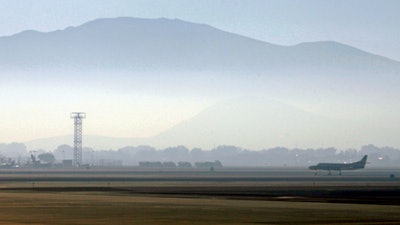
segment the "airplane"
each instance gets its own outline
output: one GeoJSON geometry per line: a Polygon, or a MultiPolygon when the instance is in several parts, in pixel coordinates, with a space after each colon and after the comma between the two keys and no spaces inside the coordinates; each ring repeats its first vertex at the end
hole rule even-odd
{"type": "Polygon", "coordinates": [[[341,171],[344,170],[352,170],[361,169],[365,168],[365,164],[367,163],[367,155],[364,155],[362,159],[360,161],[352,163],[319,163],[316,165],[310,166],[309,169],[312,170],[316,170],[315,174],[313,175],[317,175],[318,170],[327,170],[329,171],[329,175],[331,175],[331,171],[339,171],[339,175],[341,175],[341,171]]]}

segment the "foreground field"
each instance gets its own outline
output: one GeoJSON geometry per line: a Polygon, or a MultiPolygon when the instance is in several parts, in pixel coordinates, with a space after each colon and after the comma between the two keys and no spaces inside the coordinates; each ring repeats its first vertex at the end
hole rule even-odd
{"type": "Polygon", "coordinates": [[[51,193],[23,192],[0,192],[0,224],[128,224],[255,224],[400,224],[400,206],[392,206],[349,204],[314,203],[310,202],[271,201],[247,200],[236,200],[213,198],[180,198],[164,196],[150,196],[120,195],[108,192],[51,193]]]}
{"type": "Polygon", "coordinates": [[[400,224],[400,182],[398,178],[390,178],[387,171],[372,171],[349,173],[343,176],[314,176],[304,171],[292,170],[256,171],[250,170],[208,172],[198,171],[85,171],[57,171],[0,171],[0,224],[164,224],[400,224]]]}

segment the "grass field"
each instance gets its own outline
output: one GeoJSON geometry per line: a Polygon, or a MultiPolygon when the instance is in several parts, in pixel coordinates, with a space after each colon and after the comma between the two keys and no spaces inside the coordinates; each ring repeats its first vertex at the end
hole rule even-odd
{"type": "Polygon", "coordinates": [[[237,200],[213,198],[178,198],[163,196],[151,196],[121,195],[113,193],[95,192],[40,193],[34,192],[1,192],[0,213],[0,224],[297,224],[400,224],[400,206],[367,205],[355,204],[340,204],[305,202],[275,201],[243,200],[237,200]]]}
{"type": "Polygon", "coordinates": [[[353,174],[357,181],[352,183],[348,177],[327,179],[323,177],[317,182],[307,177],[291,175],[283,179],[268,181],[269,174],[265,175],[265,182],[257,172],[254,181],[247,179],[249,174],[227,174],[230,179],[224,180],[224,173],[210,175],[185,173],[186,179],[173,179],[182,174],[166,173],[150,173],[146,175],[125,174],[116,172],[114,174],[104,173],[91,174],[77,173],[78,180],[70,179],[76,176],[71,173],[17,173],[22,180],[15,180],[12,173],[0,174],[0,224],[154,224],[158,225],[167,224],[400,224],[400,184],[398,180],[387,180],[365,176],[364,180],[353,174]],[[112,182],[106,181],[105,177],[114,178],[112,182]],[[88,182],[81,180],[86,177],[90,178],[88,182]],[[195,179],[200,176],[204,178],[199,180],[195,179]],[[151,179],[142,179],[144,177],[151,177],[151,179]],[[236,176],[238,180],[230,180],[236,176]],[[65,182],[58,178],[66,178],[65,182]],[[135,176],[142,178],[135,180],[135,176]],[[209,181],[203,177],[210,177],[209,181]],[[96,176],[100,179],[91,179],[96,176]]]}

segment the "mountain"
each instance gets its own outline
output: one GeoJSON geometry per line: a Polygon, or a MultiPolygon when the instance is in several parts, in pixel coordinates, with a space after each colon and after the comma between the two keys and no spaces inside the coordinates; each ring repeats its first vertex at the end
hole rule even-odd
{"type": "MultiPolygon", "coordinates": [[[[255,150],[280,146],[294,148],[299,147],[303,148],[316,147],[333,147],[345,148],[365,145],[366,139],[381,144],[381,137],[375,132],[382,129],[381,124],[369,125],[367,130],[362,122],[349,119],[338,118],[320,115],[276,100],[258,97],[245,97],[232,99],[219,102],[203,111],[194,117],[180,123],[168,130],[138,143],[161,147],[174,146],[180,144],[192,147],[197,147],[210,149],[222,144],[238,146],[255,150]]],[[[395,144],[396,132],[385,136],[385,144],[395,144]]]]}
{"type": "Polygon", "coordinates": [[[150,70],[179,70],[184,71],[198,69],[210,70],[219,68],[223,69],[234,67],[236,63],[245,58],[241,56],[265,47],[275,50],[275,46],[236,35],[223,32],[209,26],[190,23],[178,20],[155,19],[114,18],[116,19],[101,19],[84,24],[78,27],[72,27],[59,31],[44,33],[33,31],[26,31],[12,36],[0,38],[1,62],[1,67],[12,69],[18,68],[31,69],[51,68],[74,69],[107,69],[143,71],[150,70]],[[248,42],[245,48],[241,47],[241,42],[248,42]]]}
{"type": "MultiPolygon", "coordinates": [[[[366,129],[365,125],[356,121],[340,119],[323,116],[274,100],[256,97],[248,97],[228,100],[220,102],[204,110],[192,118],[188,119],[157,135],[145,138],[116,138],[92,135],[84,135],[84,146],[100,149],[115,149],[131,146],[147,145],[160,148],[183,145],[189,148],[199,147],[205,149],[211,149],[220,145],[233,145],[254,150],[274,147],[305,148],[322,148],[331,147],[346,148],[365,145],[365,139],[381,145],[388,144],[395,145],[397,137],[396,131],[384,137],[386,142],[381,142],[382,138],[375,133],[383,127],[373,126],[366,129]]],[[[73,135],[55,137],[35,140],[26,143],[29,149],[40,149],[51,150],[62,144],[73,145],[73,135]]]]}
{"type": "MultiPolygon", "coordinates": [[[[292,46],[281,46],[223,31],[208,25],[169,19],[143,19],[122,17],[96,20],[77,26],[51,32],[25,31],[11,36],[0,37],[0,81],[1,91],[0,99],[8,110],[0,113],[3,118],[15,118],[19,125],[15,130],[24,130],[24,124],[32,124],[32,116],[27,119],[30,112],[37,116],[38,127],[52,126],[53,130],[59,133],[67,133],[66,128],[61,132],[55,125],[60,119],[47,120],[48,109],[67,113],[75,108],[87,111],[91,117],[91,133],[106,136],[108,131],[122,130],[117,136],[126,136],[138,126],[154,121],[163,122],[152,110],[159,110],[158,115],[166,113],[165,108],[184,111],[196,106],[197,101],[205,101],[210,108],[183,122],[153,137],[134,139],[119,139],[95,137],[86,143],[112,148],[140,144],[152,144],[159,146],[184,144],[190,146],[206,147],[224,144],[235,144],[243,147],[258,148],[265,146],[307,146],[314,147],[331,145],[356,146],[369,143],[400,146],[396,137],[400,132],[398,127],[400,108],[400,62],[333,41],[302,43],[292,46]],[[242,98],[238,101],[221,103],[211,107],[212,103],[241,96],[256,96],[256,99],[242,98]],[[5,96],[15,96],[24,101],[11,100],[5,96]],[[138,107],[147,109],[137,111],[138,107]]],[[[48,140],[41,140],[41,144],[31,146],[43,147],[48,140]]],[[[65,138],[53,143],[70,141],[65,138]]],[[[174,126],[162,124],[164,128],[174,126]]]]}
{"type": "MultiPolygon", "coordinates": [[[[332,138],[336,138],[337,135],[331,136],[330,128],[336,123],[337,126],[338,121],[330,118],[325,118],[314,114],[280,102],[267,99],[250,97],[246,98],[233,99],[220,102],[204,110],[194,117],[182,122],[171,128],[157,135],[146,138],[114,138],[90,135],[84,135],[84,145],[99,148],[111,148],[115,149],[127,146],[146,145],[162,148],[178,145],[185,145],[189,147],[193,147],[212,148],[221,144],[234,145],[247,148],[258,149],[277,146],[304,147],[308,143],[315,142],[314,146],[324,146],[324,142],[332,138]],[[316,138],[316,133],[323,133],[325,138],[320,137],[316,138]],[[259,145],[256,143],[264,143],[265,145],[259,145]]],[[[72,144],[73,136],[71,135],[35,140],[27,143],[28,148],[35,149],[54,149],[61,144],[72,144]]]]}
{"type": "Polygon", "coordinates": [[[380,56],[374,55],[346,45],[331,41],[299,44],[295,46],[280,46],[222,31],[207,25],[191,23],[179,20],[158,19],[114,18],[112,19],[100,19],[86,23],[77,27],[69,27],[65,29],[46,33],[34,31],[26,31],[10,36],[0,38],[0,64],[1,70],[77,70],[92,70],[96,71],[107,70],[138,72],[156,72],[161,73],[194,71],[228,73],[226,72],[265,75],[272,75],[271,72],[287,70],[296,71],[300,69],[317,70],[328,68],[338,70],[352,70],[372,72],[383,71],[400,72],[400,63],[380,56]]]}
{"type": "Polygon", "coordinates": [[[100,19],[77,26],[51,32],[26,31],[10,36],[0,38],[0,81],[5,82],[17,81],[32,84],[52,83],[73,86],[77,80],[94,85],[101,85],[105,83],[116,88],[132,88],[144,91],[159,89],[166,93],[173,89],[178,95],[186,94],[194,89],[201,93],[218,90],[230,91],[241,89],[243,85],[251,86],[256,83],[256,88],[263,88],[260,84],[268,84],[277,79],[288,79],[292,82],[302,85],[314,84],[323,88],[330,84],[339,82],[338,87],[346,86],[349,82],[368,92],[371,87],[396,89],[400,83],[400,62],[366,52],[353,47],[332,41],[303,43],[293,46],[280,46],[223,31],[207,25],[169,19],[144,19],[121,17],[122,18],[100,19]],[[188,87],[192,90],[178,92],[183,87],[188,87]]]}
{"type": "Polygon", "coordinates": [[[255,149],[260,149],[268,147],[285,146],[295,147],[300,146],[304,147],[309,143],[313,143],[313,146],[324,146],[324,141],[330,138],[322,138],[315,135],[322,132],[329,136],[329,127],[335,124],[335,120],[322,117],[289,105],[277,101],[261,98],[248,97],[246,98],[233,99],[220,102],[203,111],[196,116],[175,126],[151,139],[156,145],[169,146],[179,143],[199,147],[207,146],[210,149],[217,146],[221,143],[255,149]],[[185,137],[184,142],[180,141],[181,137],[185,137]],[[259,143],[265,143],[261,146],[259,143]]]}

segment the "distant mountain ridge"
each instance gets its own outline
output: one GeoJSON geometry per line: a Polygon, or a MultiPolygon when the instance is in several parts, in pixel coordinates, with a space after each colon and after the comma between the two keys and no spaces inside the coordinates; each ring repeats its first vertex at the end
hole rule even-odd
{"type": "MultiPolygon", "coordinates": [[[[399,130],[398,126],[400,109],[400,62],[333,41],[309,42],[291,46],[281,46],[226,32],[207,25],[169,19],[143,19],[122,17],[96,20],[81,25],[51,32],[27,31],[0,39],[0,85],[10,81],[10,90],[17,84],[30,90],[41,91],[49,87],[58,94],[54,101],[71,103],[57,106],[66,111],[79,98],[85,94],[86,100],[77,106],[92,109],[95,114],[101,114],[106,108],[109,115],[94,119],[92,123],[102,124],[102,118],[112,122],[114,118],[113,110],[133,112],[133,108],[116,98],[138,99],[142,96],[161,96],[164,101],[189,95],[188,99],[206,98],[214,103],[218,100],[240,96],[261,96],[263,100],[247,99],[216,105],[156,136],[147,138],[112,138],[88,136],[87,144],[111,148],[147,144],[158,146],[187,145],[200,147],[227,144],[257,148],[281,145],[286,147],[301,146],[318,147],[341,141],[344,146],[355,146],[368,143],[399,146],[398,138],[399,130]],[[300,106],[321,112],[320,116],[292,106],[300,106]],[[340,115],[355,115],[355,123],[342,119],[340,115]],[[96,98],[103,92],[102,98],[112,96],[106,102],[96,98]],[[325,118],[331,113],[339,118],[325,118]],[[84,92],[91,87],[90,93],[84,92]],[[281,100],[275,102],[269,99],[281,100]]],[[[27,143],[35,148],[70,143],[70,136],[57,139],[44,139],[27,143]]],[[[47,107],[48,98],[39,99],[42,108],[47,107]]],[[[131,120],[129,114],[120,120],[131,120]]],[[[129,128],[135,126],[135,123],[129,123],[129,128]]]]}
{"type": "Polygon", "coordinates": [[[46,33],[34,31],[26,31],[10,36],[0,38],[0,62],[1,70],[10,69],[40,70],[44,69],[107,70],[169,72],[180,72],[191,71],[244,73],[271,76],[273,72],[286,70],[289,66],[291,71],[307,68],[317,70],[331,68],[346,70],[373,71],[382,70],[399,72],[400,68],[400,63],[381,56],[374,55],[346,45],[330,41],[324,42],[304,43],[293,46],[279,46],[227,32],[222,31],[207,25],[191,23],[179,20],[163,19],[142,19],[122,17],[110,19],[100,19],[86,23],[77,27],[69,27],[65,29],[46,33]]]}
{"type": "MultiPolygon", "coordinates": [[[[154,136],[143,138],[117,138],[94,135],[84,135],[84,146],[100,149],[111,149],[115,150],[128,146],[148,145],[158,148],[163,148],[180,145],[190,148],[198,147],[209,150],[218,145],[233,145],[253,150],[280,146],[294,148],[299,147],[303,148],[314,147],[331,147],[330,143],[337,142],[342,145],[335,147],[343,147],[350,140],[362,146],[366,136],[369,140],[373,140],[374,133],[369,130],[363,130],[363,124],[321,116],[277,101],[261,98],[240,98],[220,102],[204,110],[194,117],[180,123],[154,136]]],[[[73,145],[73,135],[63,136],[39,139],[26,142],[28,149],[39,149],[52,150],[63,144],[73,145]]]]}

